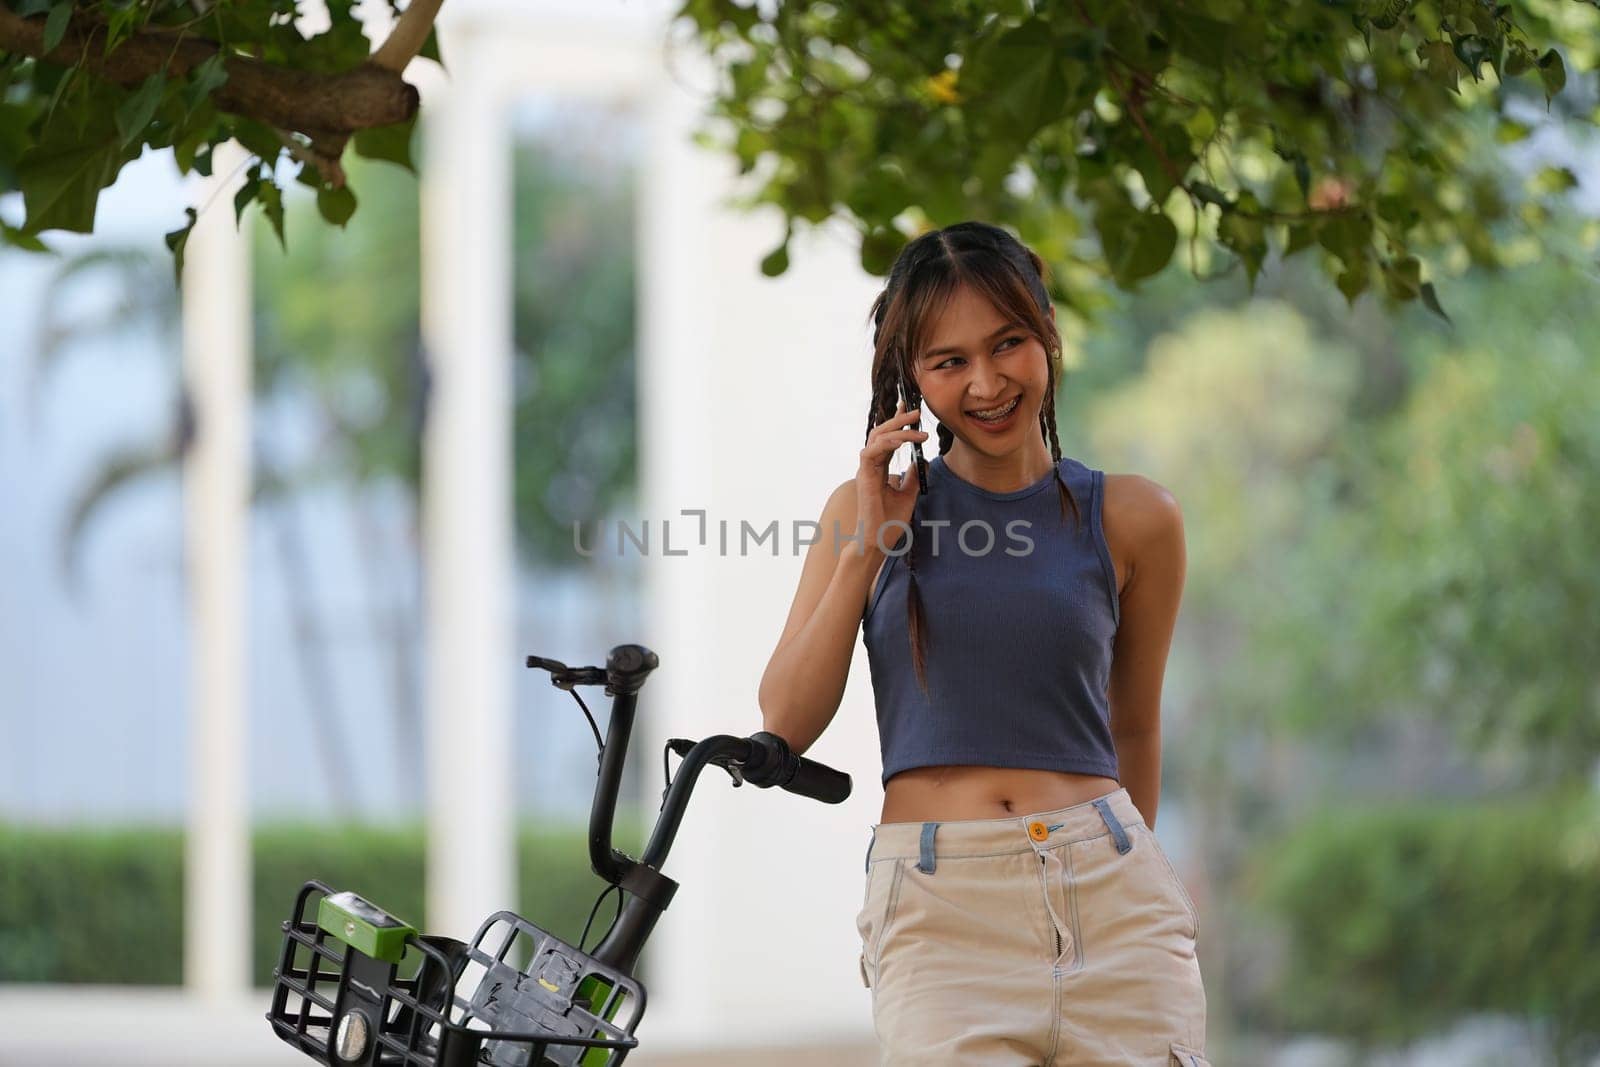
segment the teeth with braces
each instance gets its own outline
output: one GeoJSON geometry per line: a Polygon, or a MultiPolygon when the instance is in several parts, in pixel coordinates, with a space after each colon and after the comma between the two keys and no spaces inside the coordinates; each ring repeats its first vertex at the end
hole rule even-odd
{"type": "Polygon", "coordinates": [[[993,421],[998,417],[1002,417],[1009,414],[1011,410],[1020,402],[1020,397],[1014,398],[1010,403],[994,409],[990,409],[986,411],[971,413],[978,418],[993,421]]]}

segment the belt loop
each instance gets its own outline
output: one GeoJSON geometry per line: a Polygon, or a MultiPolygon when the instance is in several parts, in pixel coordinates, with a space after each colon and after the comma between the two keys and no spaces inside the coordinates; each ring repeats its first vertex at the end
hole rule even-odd
{"type": "Polygon", "coordinates": [[[1119,854],[1125,854],[1131,849],[1132,845],[1123,827],[1104,796],[1093,800],[1093,805],[1100,813],[1114,838],[1119,854]]]}
{"type": "Polygon", "coordinates": [[[864,872],[870,873],[870,859],[873,845],[875,842],[876,826],[872,826],[869,838],[869,843],[866,851],[866,855],[864,865],[864,872]]]}
{"type": "Polygon", "coordinates": [[[933,873],[935,869],[934,838],[939,822],[924,822],[922,826],[920,845],[920,856],[917,866],[919,870],[925,873],[933,873]]]}

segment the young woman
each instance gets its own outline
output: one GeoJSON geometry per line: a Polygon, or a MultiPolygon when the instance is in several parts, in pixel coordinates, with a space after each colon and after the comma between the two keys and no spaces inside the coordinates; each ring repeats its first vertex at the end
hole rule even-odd
{"type": "Polygon", "coordinates": [[[867,847],[860,961],[885,1065],[1204,1065],[1206,1003],[1197,956],[1195,907],[1153,833],[1160,783],[1159,697],[1187,565],[1180,509],[1169,491],[1139,474],[1108,475],[1061,454],[1053,412],[1060,343],[1041,259],[999,227],[972,221],[925,234],[905,246],[874,306],[873,401],[858,470],[829,496],[786,625],[759,688],[765,726],[804,753],[838,710],[857,637],[864,625],[883,758],[884,806],[867,847]],[[930,463],[923,456],[922,406],[937,416],[941,451],[930,463]],[[910,441],[917,462],[901,476],[888,475],[891,455],[910,441]]]}

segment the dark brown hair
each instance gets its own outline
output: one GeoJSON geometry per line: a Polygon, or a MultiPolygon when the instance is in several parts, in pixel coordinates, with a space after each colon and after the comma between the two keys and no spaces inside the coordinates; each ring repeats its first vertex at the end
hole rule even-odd
{"type": "MultiPolygon", "coordinates": [[[[913,406],[922,404],[913,373],[915,354],[926,348],[933,319],[962,284],[989,300],[1007,319],[1021,323],[1046,349],[1048,376],[1039,429],[1052,454],[1063,522],[1070,508],[1076,521],[1082,522],[1082,510],[1060,474],[1061,453],[1055,420],[1055,388],[1062,340],[1049,313],[1050,299],[1045,284],[1048,272],[1041,258],[1007,231],[988,222],[966,221],[920,235],[902,249],[891,268],[885,287],[869,310],[873,325],[872,398],[866,433],[893,415],[902,385],[913,406]]],[[[916,538],[912,535],[906,552],[908,629],[915,671],[922,690],[926,693],[925,637],[927,625],[915,573],[916,538]]],[[[955,434],[942,423],[937,428],[941,454],[950,451],[955,434]]],[[[926,461],[920,442],[916,445],[919,482],[924,493],[927,487],[926,461]]]]}

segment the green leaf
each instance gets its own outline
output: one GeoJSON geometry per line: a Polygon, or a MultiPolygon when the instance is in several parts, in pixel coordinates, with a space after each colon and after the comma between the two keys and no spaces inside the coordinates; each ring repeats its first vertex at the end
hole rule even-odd
{"type": "Polygon", "coordinates": [[[1475,80],[1480,80],[1479,67],[1493,52],[1492,46],[1488,40],[1476,34],[1464,34],[1456,37],[1453,47],[1454,54],[1469,71],[1475,80]]]}
{"type": "Polygon", "coordinates": [[[330,223],[343,227],[356,210],[357,202],[355,195],[346,185],[336,188],[329,186],[320,186],[317,192],[317,203],[320,214],[330,223]]]}
{"type": "Polygon", "coordinates": [[[257,196],[262,203],[263,211],[271,225],[280,242],[280,246],[283,251],[287,251],[284,229],[284,213],[281,191],[272,179],[270,169],[260,183],[257,196]]]}
{"type": "Polygon", "coordinates": [[[249,119],[239,118],[234,122],[233,131],[235,139],[250,153],[266,164],[273,164],[283,151],[284,146],[277,132],[264,123],[249,119]]]}
{"type": "Polygon", "coordinates": [[[1566,82],[1566,73],[1561,55],[1552,47],[1541,56],[1538,62],[1539,74],[1548,99],[1562,90],[1566,82]]]}
{"type": "Polygon", "coordinates": [[[1067,101],[1081,81],[1084,68],[1078,60],[1060,54],[1047,21],[1031,19],[977,45],[960,76],[972,110],[980,115],[989,137],[1017,143],[1017,148],[1038,130],[1061,116],[1067,101]]]}
{"type": "Polygon", "coordinates": [[[1339,258],[1347,268],[1357,263],[1365,263],[1371,241],[1372,223],[1366,215],[1344,213],[1328,218],[1318,230],[1319,243],[1339,258]]]}
{"type": "Polygon", "coordinates": [[[415,174],[412,150],[412,144],[416,118],[415,112],[411,117],[399,123],[365,129],[357,132],[351,141],[357,154],[366,158],[394,163],[415,174]]]}
{"type": "Polygon", "coordinates": [[[1420,220],[1420,213],[1410,198],[1397,194],[1380,194],[1376,202],[1376,212],[1379,218],[1394,224],[1402,231],[1408,230],[1420,220]]]}
{"type": "Polygon", "coordinates": [[[47,253],[51,251],[49,247],[36,236],[27,233],[0,220],[0,245],[6,245],[19,248],[31,252],[47,253]]]}
{"type": "Polygon", "coordinates": [[[789,266],[788,241],[787,236],[784,242],[767,255],[761,260],[760,267],[762,274],[768,277],[777,277],[786,272],[789,266]]]}
{"type": "Polygon", "coordinates": [[[80,68],[75,66],[66,70],[57,82],[45,111],[46,122],[52,119],[60,102],[70,94],[79,91],[85,79],[80,76],[80,68]]]}
{"type": "Polygon", "coordinates": [[[187,240],[197,221],[197,213],[195,208],[189,206],[185,210],[189,220],[183,227],[165,234],[165,243],[174,256],[175,282],[181,285],[185,249],[187,240]]]}
{"type": "Polygon", "coordinates": [[[1288,225],[1288,236],[1282,255],[1286,258],[1316,243],[1316,223],[1300,223],[1288,225]]]}
{"type": "Polygon", "coordinates": [[[123,146],[127,146],[144,133],[161,102],[166,86],[166,77],[164,71],[155,71],[116,108],[116,123],[123,146]]]}
{"type": "Polygon", "coordinates": [[[1541,195],[1552,195],[1570,190],[1579,184],[1578,178],[1572,170],[1565,166],[1544,166],[1528,180],[1529,189],[1541,195]]]}
{"type": "Polygon", "coordinates": [[[72,0],[59,0],[51,8],[45,24],[43,35],[43,46],[46,53],[53,51],[62,41],[69,24],[73,8],[72,0]]]}
{"type": "Polygon", "coordinates": [[[198,65],[190,74],[189,81],[184,93],[184,98],[187,113],[192,114],[193,110],[209,97],[213,91],[227,82],[228,76],[224,54],[219,51],[198,65]]]}
{"type": "Polygon", "coordinates": [[[1359,295],[1368,288],[1370,277],[1368,265],[1365,259],[1359,259],[1339,274],[1336,280],[1336,285],[1347,300],[1347,305],[1352,306],[1359,295]]]}
{"type": "Polygon", "coordinates": [[[439,64],[441,68],[445,68],[439,49],[437,38],[437,28],[433,27],[430,31],[419,53],[420,58],[430,59],[439,64]]]}
{"type": "Polygon", "coordinates": [[[870,274],[881,277],[886,275],[904,243],[904,238],[898,231],[888,228],[876,228],[868,233],[863,239],[860,258],[863,268],[870,274]]]}
{"type": "Polygon", "coordinates": [[[1236,254],[1245,265],[1250,283],[1252,287],[1268,251],[1264,224],[1258,216],[1239,211],[1226,213],[1218,224],[1219,241],[1236,254]]]}
{"type": "Polygon", "coordinates": [[[102,55],[107,55],[123,41],[129,38],[137,26],[143,12],[140,4],[130,3],[125,6],[111,8],[106,20],[106,38],[102,55]]]}
{"type": "Polygon", "coordinates": [[[1372,25],[1379,29],[1386,30],[1394,28],[1415,4],[1415,0],[1384,0],[1378,11],[1372,18],[1372,25]]]}
{"type": "Polygon", "coordinates": [[[1455,54],[1449,43],[1442,40],[1430,40],[1418,45],[1417,54],[1424,62],[1427,73],[1435,82],[1458,94],[1459,66],[1456,61],[1455,54]]]}
{"type": "Polygon", "coordinates": [[[1114,206],[1097,214],[1095,220],[1106,262],[1117,284],[1125,289],[1132,289],[1138,281],[1156,274],[1167,265],[1176,246],[1177,230],[1170,218],[1160,211],[1141,211],[1128,206],[1114,206]]]}
{"type": "Polygon", "coordinates": [[[1420,290],[1420,294],[1423,304],[1431,311],[1437,314],[1447,322],[1453,322],[1439,304],[1433,282],[1422,283],[1420,290]]]}
{"type": "Polygon", "coordinates": [[[31,234],[50,228],[92,233],[99,192],[114,182],[124,160],[122,144],[110,117],[101,115],[81,137],[65,121],[48,123],[38,142],[19,159],[17,175],[24,199],[26,221],[22,229],[31,234]]]}
{"type": "Polygon", "coordinates": [[[234,205],[236,217],[236,230],[242,221],[242,215],[248,204],[255,200],[259,192],[261,182],[259,178],[251,178],[242,183],[234,198],[234,205]]]}
{"type": "Polygon", "coordinates": [[[1498,144],[1518,143],[1531,135],[1531,128],[1525,124],[1514,119],[1503,117],[1497,123],[1495,131],[1495,139],[1498,144]]]}
{"type": "Polygon", "coordinates": [[[1381,265],[1387,290],[1390,296],[1398,300],[1414,300],[1420,295],[1420,261],[1414,256],[1407,256],[1397,261],[1386,261],[1381,265]]]}
{"type": "Polygon", "coordinates": [[[1199,14],[1173,8],[1162,12],[1173,35],[1173,42],[1181,52],[1210,67],[1219,68],[1230,63],[1236,28],[1228,23],[1199,14]]]}

